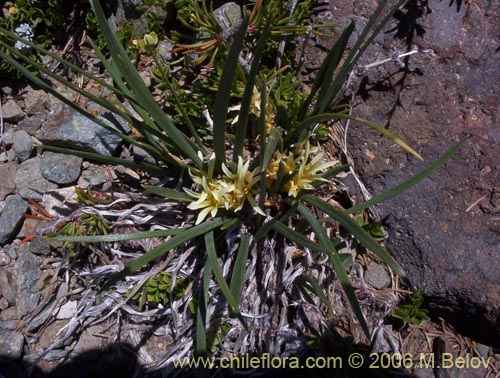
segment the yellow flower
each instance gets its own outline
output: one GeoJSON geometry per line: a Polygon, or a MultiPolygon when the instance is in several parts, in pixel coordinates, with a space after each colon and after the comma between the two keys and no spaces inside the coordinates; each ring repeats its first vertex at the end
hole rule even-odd
{"type": "Polygon", "coordinates": [[[227,192],[228,203],[231,209],[235,212],[241,210],[245,202],[248,201],[256,212],[262,215],[266,215],[258,206],[253,196],[254,188],[255,184],[259,181],[260,178],[256,170],[252,172],[249,172],[250,161],[248,161],[244,164],[241,156],[239,156],[236,171],[236,173],[231,172],[225,164],[221,166],[227,180],[227,183],[231,190],[227,192]]]}
{"type": "Polygon", "coordinates": [[[295,159],[290,154],[287,160],[289,165],[292,161],[299,165],[292,177],[281,189],[283,191],[287,191],[289,196],[293,197],[297,197],[297,196],[301,190],[311,190],[315,188],[311,185],[315,181],[328,181],[320,177],[317,173],[333,166],[337,164],[337,161],[324,162],[320,161],[324,154],[319,148],[312,148],[307,140],[304,150],[301,151],[299,157],[295,159]],[[316,153],[316,155],[312,160],[308,162],[310,155],[316,153]]]}
{"type": "Polygon", "coordinates": [[[189,204],[188,208],[192,210],[200,210],[195,224],[201,223],[208,215],[215,217],[219,209],[223,209],[235,212],[240,211],[247,200],[256,212],[263,215],[266,215],[258,206],[253,196],[255,184],[259,181],[259,176],[254,172],[249,172],[249,168],[250,160],[243,164],[243,159],[239,157],[235,174],[224,163],[222,166],[224,176],[220,179],[213,179],[215,159],[213,155],[209,158],[207,174],[198,175],[190,173],[194,182],[200,186],[201,192],[196,192],[190,189],[184,188],[185,192],[196,200],[189,204]]]}
{"type": "Polygon", "coordinates": [[[194,198],[197,198],[197,200],[189,204],[188,208],[192,210],[197,210],[202,209],[199,213],[196,221],[196,225],[200,223],[210,214],[211,217],[215,217],[220,208],[225,208],[227,188],[222,185],[219,181],[208,183],[206,177],[202,177],[201,182],[202,192],[198,193],[188,189],[184,188],[187,194],[194,198]]]}
{"type": "Polygon", "coordinates": [[[10,15],[15,15],[17,12],[17,8],[15,6],[11,6],[8,11],[10,15]]]}

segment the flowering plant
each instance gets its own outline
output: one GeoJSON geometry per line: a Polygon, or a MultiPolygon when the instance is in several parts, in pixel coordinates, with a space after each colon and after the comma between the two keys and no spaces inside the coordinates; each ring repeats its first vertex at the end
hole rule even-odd
{"type": "MultiPolygon", "coordinates": [[[[251,19],[253,12],[247,13],[232,37],[218,82],[217,92],[203,124],[194,124],[169,79],[164,82],[170,92],[169,102],[175,104],[186,127],[179,128],[153,96],[117,38],[98,0],[90,1],[110,52],[111,63],[94,42],[90,42],[102,64],[114,81],[112,85],[5,29],[0,32],[60,61],[92,81],[108,89],[128,106],[92,94],[39,65],[41,72],[100,105],[129,124],[131,132],[127,133],[111,128],[94,115],[72,103],[44,81],[24,68],[13,56],[33,64],[37,63],[11,46],[0,41],[0,56],[38,85],[95,122],[117,134],[129,145],[141,148],[149,154],[156,164],[45,145],[45,149],[67,153],[110,164],[119,164],[161,177],[174,185],[143,185],[148,194],[161,197],[163,202],[144,196],[139,207],[149,198],[149,207],[155,214],[167,208],[177,224],[148,222],[155,216],[142,216],[140,225],[150,225],[151,229],[135,233],[58,237],[59,240],[87,243],[120,242],[148,238],[162,238],[113,276],[101,275],[101,293],[112,288],[118,293],[128,292],[133,299],[148,279],[136,278],[151,271],[158,275],[162,268],[191,280],[174,306],[172,314],[183,313],[182,333],[195,330],[193,345],[197,354],[209,353],[208,336],[220,323],[217,314],[223,302],[226,310],[221,317],[228,321],[238,340],[243,339],[260,349],[271,337],[261,329],[289,323],[289,307],[294,303],[312,306],[307,316],[320,316],[322,321],[335,315],[330,282],[338,278],[365,340],[370,341],[372,335],[347,272],[353,260],[339,253],[342,228],[397,273],[407,286],[412,287],[402,268],[351,215],[403,191],[430,174],[454,154],[461,144],[457,145],[419,174],[381,195],[349,209],[342,209],[319,189],[335,190],[334,177],[349,167],[342,165],[318,143],[317,128],[333,120],[348,119],[373,127],[418,157],[417,153],[389,131],[370,122],[350,115],[345,106],[334,103],[360,56],[396,10],[397,6],[382,16],[387,1],[382,1],[348,54],[346,45],[354,30],[354,23],[345,29],[325,59],[308,94],[294,96],[294,87],[278,80],[286,68],[266,67],[262,57],[276,20],[275,2],[255,2],[259,17],[251,19]],[[235,79],[244,76],[242,97],[234,96],[235,79]],[[240,64],[242,54],[251,57],[247,72],[240,64]],[[287,88],[291,98],[287,99],[279,89],[287,88]],[[127,280],[135,282],[137,290],[130,290],[127,280]],[[154,264],[162,258],[160,268],[154,264]],[[229,118],[237,110],[237,117],[229,118]]],[[[307,326],[302,313],[295,318],[302,333],[307,326]]],[[[111,210],[96,208],[96,212],[122,218],[111,210]]]]}

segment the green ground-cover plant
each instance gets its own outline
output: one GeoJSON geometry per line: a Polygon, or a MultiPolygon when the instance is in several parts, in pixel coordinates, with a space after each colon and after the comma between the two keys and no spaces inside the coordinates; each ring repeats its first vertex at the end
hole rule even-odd
{"type": "Polygon", "coordinates": [[[414,292],[402,303],[395,309],[391,316],[400,326],[402,328],[406,327],[406,325],[411,324],[419,325],[425,320],[429,319],[428,314],[428,310],[422,307],[424,300],[423,295],[420,289],[414,292]]]}
{"type": "MultiPolygon", "coordinates": [[[[5,37],[20,40],[12,33],[2,28],[0,56],[36,84],[97,123],[121,136],[126,143],[142,148],[156,160],[156,164],[135,161],[46,145],[46,149],[75,155],[109,164],[119,164],[158,176],[169,177],[182,184],[168,187],[144,185],[145,190],[188,212],[181,227],[136,233],[58,238],[65,241],[88,243],[163,237],[162,242],[130,263],[120,272],[107,279],[101,288],[103,292],[116,288],[125,278],[145,270],[160,259],[183,253],[187,247],[196,248],[197,271],[187,289],[197,291],[185,305],[195,310],[195,351],[202,356],[210,352],[209,335],[217,331],[218,326],[208,310],[212,300],[211,282],[215,282],[227,305],[229,315],[239,320],[243,329],[248,331],[256,319],[243,310],[243,290],[249,290],[248,276],[257,277],[256,288],[263,284],[258,278],[266,279],[265,261],[269,259],[279,264],[295,264],[285,253],[286,247],[294,247],[307,252],[314,264],[323,264],[334,272],[367,339],[371,334],[348,275],[349,261],[337,252],[338,238],[332,234],[331,223],[338,224],[395,271],[407,286],[413,287],[401,267],[359,223],[351,216],[416,184],[453,156],[463,141],[453,147],[428,168],[391,190],[345,212],[332,205],[319,189],[323,186],[334,188],[332,178],[345,169],[317,143],[316,130],[330,120],[347,119],[358,121],[378,131],[418,157],[417,153],[389,131],[371,122],[350,115],[346,106],[335,104],[344,83],[360,56],[396,10],[397,6],[384,13],[387,1],[382,1],[350,50],[346,47],[354,29],[353,22],[341,34],[320,69],[309,93],[289,96],[297,92],[288,72],[272,69],[262,65],[263,51],[273,31],[273,8],[262,3],[261,18],[252,18],[253,12],[246,13],[231,39],[219,78],[215,98],[209,110],[213,121],[202,128],[192,121],[168,76],[163,75],[170,97],[185,125],[181,130],[150,93],[105,16],[98,0],[90,0],[91,5],[110,53],[109,60],[94,42],[90,43],[113,80],[114,86],[28,41],[23,41],[39,52],[59,61],[106,88],[132,108],[134,113],[108,99],[95,96],[43,67],[5,42],[5,37]],[[130,135],[111,128],[99,118],[79,108],[22,65],[17,59],[35,65],[41,73],[63,84],[125,120],[135,132],[130,135]],[[248,38],[253,38],[253,53],[248,72],[241,69],[239,58],[248,38]],[[235,95],[235,81],[239,74],[244,76],[240,97],[235,95]],[[259,271],[248,271],[258,266],[259,271]]],[[[333,309],[331,301],[316,278],[305,273],[289,278],[309,302],[319,298],[323,310],[330,318],[333,309]]],[[[284,287],[283,277],[276,276],[277,288],[284,287]]]]}

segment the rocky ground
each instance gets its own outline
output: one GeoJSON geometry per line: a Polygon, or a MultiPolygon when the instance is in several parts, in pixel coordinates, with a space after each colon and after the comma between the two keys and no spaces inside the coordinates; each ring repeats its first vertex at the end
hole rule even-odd
{"type": "MultiPolygon", "coordinates": [[[[498,119],[500,22],[498,2],[432,2],[410,0],[364,57],[361,64],[366,65],[416,49],[419,53],[360,72],[346,94],[353,102],[353,113],[385,125],[416,148],[426,159],[425,163],[416,162],[385,139],[357,125],[349,125],[348,142],[360,178],[374,195],[393,186],[423,167],[466,134],[471,136],[466,146],[451,163],[409,192],[380,206],[380,215],[389,233],[388,246],[426,296],[427,306],[433,310],[434,322],[426,321],[420,326],[411,326],[397,336],[401,352],[415,354],[434,351],[438,340],[443,340],[443,349],[459,356],[470,355],[493,358],[488,368],[451,370],[446,372],[421,369],[414,372],[420,378],[450,374],[461,377],[494,377],[499,375],[499,325],[500,313],[498,259],[499,248],[500,134],[498,119]],[[452,324],[460,329],[468,338],[454,331],[452,324]]],[[[2,147],[0,157],[0,336],[0,354],[10,362],[0,367],[4,377],[18,376],[20,370],[37,361],[33,376],[67,376],[68,372],[83,371],[82,376],[125,376],[135,369],[139,376],[146,376],[148,352],[155,348],[161,354],[166,330],[156,326],[146,338],[142,328],[131,325],[121,331],[122,339],[117,339],[117,321],[112,318],[90,325],[76,337],[63,338],[75,316],[81,293],[61,292],[59,298],[65,297],[64,306],[53,305],[51,322],[45,323],[35,316],[51,295],[50,283],[65,256],[57,256],[46,240],[35,238],[26,243],[20,242],[46,224],[22,216],[37,209],[29,200],[46,204],[49,199],[70,196],[71,188],[93,186],[105,191],[124,183],[129,189],[137,186],[138,176],[126,168],[101,166],[78,158],[38,149],[34,141],[45,140],[107,154],[120,154],[120,140],[39,90],[28,86],[20,88],[5,85],[2,89],[2,147]],[[75,358],[69,363],[61,363],[68,353],[75,358]]],[[[361,26],[374,8],[369,4],[336,4],[321,4],[320,17],[346,24],[353,14],[361,26]]],[[[377,290],[385,290],[392,285],[386,270],[376,263],[366,272],[365,281],[377,290]]],[[[322,48],[330,42],[317,40],[307,48],[305,69],[312,71],[322,57],[322,48]]],[[[345,179],[355,199],[362,200],[356,186],[345,179]]],[[[123,151],[124,155],[147,158],[141,151],[123,151]]]]}

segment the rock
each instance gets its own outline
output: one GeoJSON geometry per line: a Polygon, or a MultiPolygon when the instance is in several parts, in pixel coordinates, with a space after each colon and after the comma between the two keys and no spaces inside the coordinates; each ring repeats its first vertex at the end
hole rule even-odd
{"type": "Polygon", "coordinates": [[[24,338],[22,334],[18,332],[13,332],[5,330],[0,330],[0,356],[4,357],[9,359],[16,360],[20,359],[22,354],[24,343],[24,338]]]}
{"type": "Polygon", "coordinates": [[[10,272],[3,268],[0,272],[0,292],[1,296],[7,300],[9,306],[14,306],[16,303],[16,286],[14,278],[10,272]]]}
{"type": "MultiPolygon", "coordinates": [[[[122,140],[119,136],[90,120],[84,116],[67,107],[60,113],[52,115],[44,126],[37,135],[42,142],[49,144],[58,145],[66,148],[94,152],[107,156],[111,156],[117,148],[122,140]]],[[[100,116],[99,119],[112,128],[116,128],[110,121],[100,116]]]]}
{"type": "MultiPolygon", "coordinates": [[[[70,187],[62,188],[50,191],[45,193],[43,197],[43,205],[46,211],[50,214],[54,216],[64,216],[68,215],[81,206],[77,201],[76,191],[74,186],[70,187]]],[[[40,224],[39,227],[45,226],[44,224],[40,224]]]]}
{"type": "Polygon", "coordinates": [[[0,163],[10,162],[15,160],[16,156],[16,155],[13,149],[8,149],[10,150],[5,151],[0,154],[0,163]]]}
{"type": "Polygon", "coordinates": [[[68,155],[50,152],[51,151],[46,151],[43,155],[40,163],[41,175],[48,180],[60,184],[67,184],[76,182],[81,172],[82,158],[72,155],[68,155]]]}
{"type": "Polygon", "coordinates": [[[6,196],[14,192],[16,187],[15,182],[15,178],[17,167],[17,163],[12,161],[10,162],[0,163],[0,177],[3,179],[0,183],[0,200],[5,200],[6,196]]]}
{"type": "Polygon", "coordinates": [[[158,55],[167,61],[170,61],[172,58],[172,49],[174,48],[175,44],[172,42],[168,40],[162,40],[158,43],[157,47],[157,51],[158,55]]]}
{"type": "Polygon", "coordinates": [[[2,297],[0,297],[0,311],[2,311],[6,310],[9,306],[9,304],[6,298],[2,297]]]}
{"type": "Polygon", "coordinates": [[[5,104],[2,105],[2,116],[4,121],[11,122],[17,122],[21,120],[24,116],[22,109],[18,106],[16,102],[12,100],[8,100],[5,104]]]}
{"type": "Polygon", "coordinates": [[[9,265],[11,262],[11,258],[4,250],[0,250],[0,267],[4,267],[9,265]]]}
{"type": "Polygon", "coordinates": [[[33,115],[35,114],[44,112],[47,108],[49,103],[52,96],[48,93],[42,90],[32,90],[34,89],[28,91],[24,98],[24,102],[25,106],[24,108],[25,112],[29,115],[33,115]]]}
{"type": "Polygon", "coordinates": [[[93,164],[89,164],[89,167],[83,171],[80,178],[78,182],[78,186],[82,187],[93,186],[99,186],[105,183],[111,181],[106,171],[106,168],[98,165],[93,164]]]}
{"type": "Polygon", "coordinates": [[[222,5],[214,10],[213,13],[217,21],[224,31],[233,28],[238,27],[242,20],[242,14],[240,6],[234,2],[227,2],[222,5]]]}
{"type": "Polygon", "coordinates": [[[33,141],[30,135],[24,130],[20,130],[13,134],[13,148],[16,155],[20,161],[24,161],[29,159],[34,147],[33,141]]]}
{"type": "MultiPolygon", "coordinates": [[[[379,123],[403,139],[424,157],[425,162],[420,162],[389,141],[363,126],[350,123],[347,149],[352,153],[357,174],[375,196],[393,187],[425,167],[464,136],[470,134],[470,139],[452,160],[412,189],[378,206],[381,218],[388,233],[387,248],[403,267],[414,284],[422,289],[432,316],[445,318],[462,334],[482,343],[500,347],[500,230],[493,193],[499,185],[500,169],[498,125],[500,110],[491,97],[500,92],[500,67],[495,43],[485,42],[496,40],[500,16],[497,11],[487,17],[462,3],[460,8],[458,3],[429,2],[421,18],[412,20],[420,29],[419,35],[405,34],[403,22],[395,21],[389,26],[398,34],[392,43],[393,52],[405,52],[409,43],[418,45],[421,52],[407,58],[412,72],[401,70],[392,64],[382,65],[351,85],[358,91],[354,115],[379,123]],[[435,57],[421,50],[435,52],[435,57]]],[[[375,43],[363,58],[367,62],[373,62],[389,53],[375,43]]],[[[337,18],[347,21],[351,18],[351,5],[345,4],[345,13],[337,12],[337,18]]],[[[480,0],[477,6],[484,6],[485,13],[494,6],[480,0]]],[[[393,35],[385,33],[385,39],[393,35]]]]}
{"type": "Polygon", "coordinates": [[[40,158],[34,158],[24,161],[18,168],[16,174],[15,182],[19,193],[25,199],[31,198],[37,201],[41,201],[44,192],[57,188],[57,185],[47,180],[41,175],[40,162],[40,158]]]}
{"type": "Polygon", "coordinates": [[[11,129],[8,130],[3,132],[1,140],[3,145],[8,148],[8,147],[12,146],[13,142],[13,137],[14,131],[11,129]]]}
{"type": "Polygon", "coordinates": [[[152,163],[152,164],[156,164],[155,160],[148,152],[141,148],[137,146],[133,145],[132,147],[132,151],[134,159],[138,161],[152,163]]]}
{"type": "Polygon", "coordinates": [[[389,287],[391,283],[391,277],[387,272],[383,265],[376,263],[371,262],[368,266],[364,276],[364,281],[372,286],[376,289],[381,289],[389,287]]]}
{"type": "Polygon", "coordinates": [[[16,234],[20,228],[22,224],[23,220],[23,214],[29,210],[29,207],[27,203],[17,195],[12,195],[7,197],[5,206],[0,215],[0,244],[4,244],[11,240],[16,234]]]}
{"type": "Polygon", "coordinates": [[[18,286],[17,299],[17,305],[19,318],[32,312],[37,305],[40,297],[40,293],[36,285],[41,275],[40,262],[37,257],[30,253],[27,244],[22,244],[19,249],[19,257],[16,262],[13,269],[14,276],[16,277],[18,286]]]}
{"type": "MultiPolygon", "coordinates": [[[[64,242],[55,241],[51,239],[44,238],[43,236],[36,236],[30,240],[29,244],[29,250],[32,254],[41,256],[45,256],[49,255],[52,251],[62,247],[64,242]]],[[[39,230],[46,229],[54,225],[54,221],[34,221],[33,227],[27,228],[29,227],[25,227],[30,223],[30,219],[26,220],[24,225],[24,229],[26,236],[35,234],[39,230]]],[[[50,211],[51,214],[66,215],[70,213],[67,213],[58,209],[58,212],[50,211]]],[[[45,209],[48,210],[46,206],[45,199],[45,193],[42,203],[45,209]]]]}
{"type": "Polygon", "coordinates": [[[68,321],[64,320],[56,320],[48,324],[39,335],[39,347],[43,349],[50,347],[53,343],[59,339],[61,330],[68,325],[68,321]]]}
{"type": "Polygon", "coordinates": [[[5,327],[4,326],[5,322],[12,321],[16,321],[19,319],[18,314],[17,307],[13,306],[12,306],[0,312],[0,328],[7,328],[5,327]]]}
{"type": "Polygon", "coordinates": [[[42,114],[37,114],[30,117],[26,117],[18,123],[18,128],[25,131],[30,134],[34,134],[37,130],[39,130],[43,122],[45,122],[46,118],[46,114],[44,113],[40,113],[42,114]]]}

